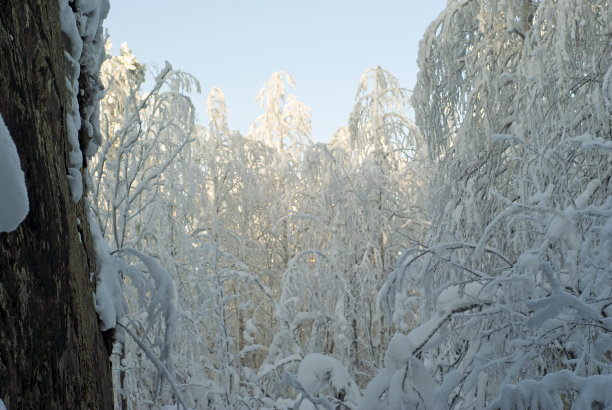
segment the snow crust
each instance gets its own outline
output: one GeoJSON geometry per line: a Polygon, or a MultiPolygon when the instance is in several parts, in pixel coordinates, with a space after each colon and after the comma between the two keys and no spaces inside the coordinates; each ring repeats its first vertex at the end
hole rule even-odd
{"type": "Polygon", "coordinates": [[[29,203],[24,174],[21,168],[21,162],[15,144],[0,114],[0,232],[10,232],[16,229],[25,218],[29,211],[29,203]]]}

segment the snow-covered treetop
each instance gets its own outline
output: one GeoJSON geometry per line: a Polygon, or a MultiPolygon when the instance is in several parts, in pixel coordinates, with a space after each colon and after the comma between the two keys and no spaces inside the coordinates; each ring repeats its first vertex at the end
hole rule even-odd
{"type": "Polygon", "coordinates": [[[272,74],[270,80],[263,85],[255,101],[265,110],[251,126],[249,133],[254,139],[262,141],[271,146],[276,148],[282,152],[287,152],[304,144],[310,140],[311,132],[311,110],[293,95],[288,93],[287,87],[295,88],[295,79],[285,71],[280,71],[272,74]]]}
{"type": "Polygon", "coordinates": [[[388,161],[395,161],[401,157],[405,160],[412,159],[416,145],[416,129],[408,117],[408,111],[409,104],[408,91],[400,86],[398,81],[392,74],[378,66],[365,71],[360,80],[353,109],[350,116],[349,123],[350,143],[352,149],[358,151],[358,157],[371,156],[378,158],[384,158],[388,161]]]}

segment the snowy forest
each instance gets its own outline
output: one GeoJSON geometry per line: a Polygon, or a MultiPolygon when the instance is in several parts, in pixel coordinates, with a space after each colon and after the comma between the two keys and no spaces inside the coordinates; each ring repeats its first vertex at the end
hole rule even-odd
{"type": "MultiPolygon", "coordinates": [[[[59,0],[68,107],[65,111],[67,163],[65,175],[73,202],[84,205],[83,221],[90,226],[96,265],[85,274],[95,288],[92,304],[109,347],[114,408],[121,409],[173,408],[198,409],[612,409],[612,25],[612,6],[608,0],[450,0],[419,42],[418,77],[414,90],[405,89],[385,67],[373,66],[356,79],[354,105],[343,126],[321,143],[311,133],[311,110],[293,94],[299,86],[289,72],[274,72],[255,97],[261,112],[244,135],[230,128],[223,89],[205,90],[209,122],[202,125],[188,93],[201,88],[197,78],[170,65],[146,67],[124,42],[117,50],[102,25],[109,6],[107,0],[59,0]]],[[[0,110],[0,233],[11,236],[36,205],[21,169],[8,118],[0,110]]],[[[0,409],[20,407],[6,399],[0,381],[0,409]]],[[[0,303],[5,296],[0,275],[0,303]]]]}

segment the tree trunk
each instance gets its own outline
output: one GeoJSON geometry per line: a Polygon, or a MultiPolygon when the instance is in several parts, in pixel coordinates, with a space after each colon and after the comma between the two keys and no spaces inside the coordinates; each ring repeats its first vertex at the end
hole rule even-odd
{"type": "Polygon", "coordinates": [[[0,9],[0,112],[16,145],[26,180],[30,206],[29,215],[14,232],[0,234],[0,397],[9,409],[24,408],[113,408],[112,387],[108,349],[99,327],[93,303],[94,284],[91,279],[95,270],[94,252],[83,200],[76,204],[72,201],[67,178],[67,141],[65,124],[69,101],[65,81],[63,38],[60,26],[58,1],[37,0],[3,0],[0,9]]]}

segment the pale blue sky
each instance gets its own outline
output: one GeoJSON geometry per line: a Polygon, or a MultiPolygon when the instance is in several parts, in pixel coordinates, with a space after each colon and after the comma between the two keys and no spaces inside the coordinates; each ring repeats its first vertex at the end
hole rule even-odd
{"type": "Polygon", "coordinates": [[[416,81],[418,43],[427,26],[443,9],[448,0],[303,0],[299,1],[285,0],[179,0],[174,2],[155,0],[111,0],[111,10],[105,24],[110,34],[116,54],[122,41],[127,41],[136,57],[145,64],[156,63],[161,67],[166,59],[176,68],[191,73],[199,79],[203,94],[192,96],[202,123],[206,124],[205,99],[212,86],[219,86],[226,95],[230,127],[246,134],[251,123],[261,112],[254,99],[262,85],[274,71],[286,70],[296,79],[295,95],[312,109],[313,134],[316,140],[329,140],[337,128],[347,123],[361,74],[368,68],[380,65],[398,78],[402,86],[411,89],[416,81]]]}

